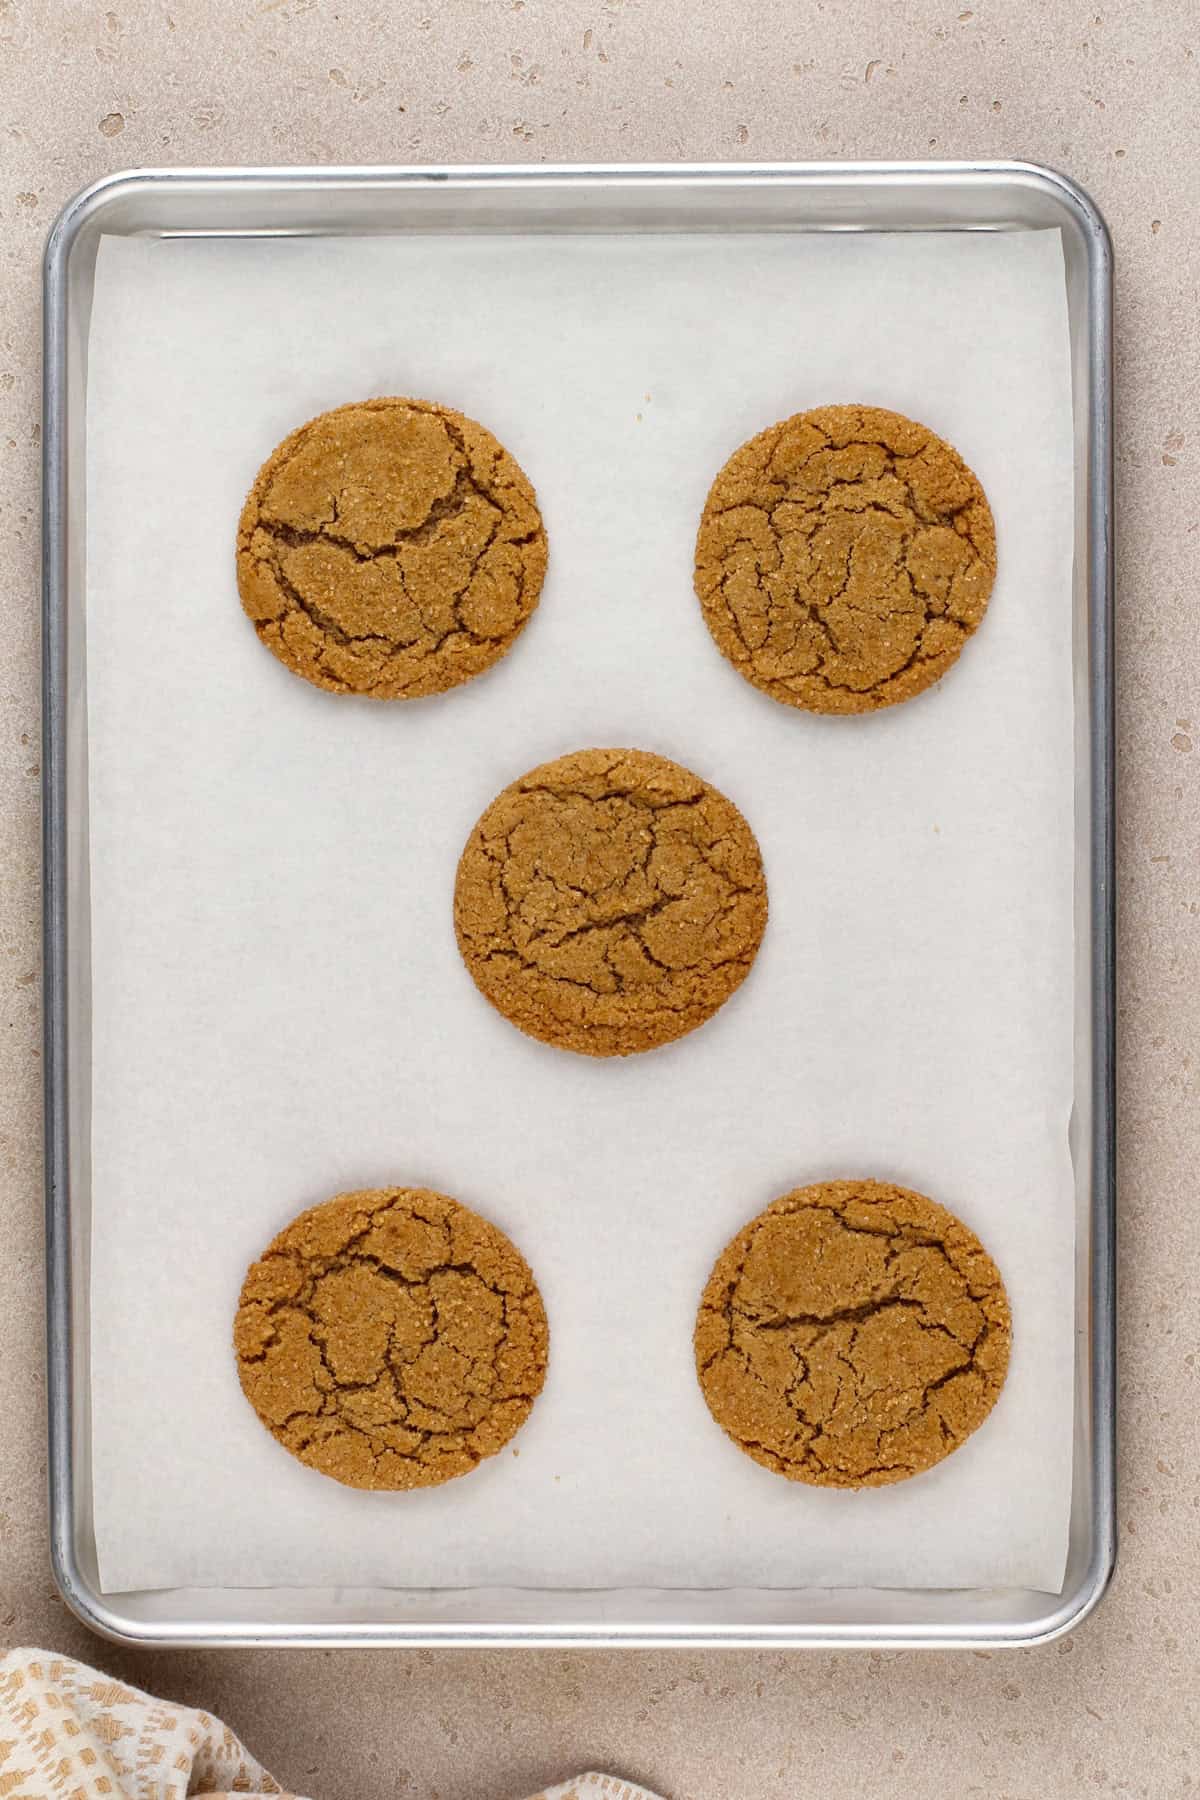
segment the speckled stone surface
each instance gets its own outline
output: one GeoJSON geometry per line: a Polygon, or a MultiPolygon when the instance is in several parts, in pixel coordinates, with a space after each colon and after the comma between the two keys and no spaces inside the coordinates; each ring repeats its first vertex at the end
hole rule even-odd
{"type": "Polygon", "coordinates": [[[1200,1710],[1200,1210],[1196,1203],[1200,966],[1200,356],[1195,171],[1200,164],[1200,17],[1193,0],[757,0],[201,0],[0,0],[0,984],[0,1235],[0,1639],[68,1650],[175,1698],[220,1711],[283,1780],[319,1797],[509,1800],[586,1765],[623,1772],[678,1800],[980,1796],[995,1800],[1106,1793],[1166,1800],[1196,1792],[1200,1710]],[[1109,1599],[1077,1635],[1040,1651],[989,1655],[125,1653],[91,1639],[56,1600],[45,1557],[41,1268],[37,675],[39,258],[46,229],[63,200],[98,175],[130,164],[958,156],[1021,156],[1063,166],[1091,190],[1109,219],[1117,249],[1121,879],[1122,1564],[1109,1599]]]}

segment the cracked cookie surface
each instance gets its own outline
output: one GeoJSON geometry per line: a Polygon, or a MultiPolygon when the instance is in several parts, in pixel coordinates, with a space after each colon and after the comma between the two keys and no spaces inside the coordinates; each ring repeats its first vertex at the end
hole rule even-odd
{"type": "Polygon", "coordinates": [[[292,671],[323,689],[387,699],[422,697],[449,689],[484,671],[506,653],[537,605],[547,561],[546,537],[532,485],[515,461],[486,428],[447,407],[407,398],[380,398],[343,406],[313,418],[283,441],[260,469],[242,510],[237,535],[237,577],[242,604],[263,643],[292,671]]]}
{"type": "Polygon", "coordinates": [[[953,448],[926,427],[892,411],[864,406],[831,406],[797,414],[760,433],[735,451],[711,485],[696,545],[695,585],[709,629],[720,650],[745,678],[780,702],[822,713],[865,713],[909,699],[945,675],[983,618],[996,573],[995,530],[989,505],[978,480],[953,448]]]}
{"type": "Polygon", "coordinates": [[[729,998],[750,970],[765,928],[768,898],[760,854],[751,827],[728,799],[692,772],[658,755],[631,749],[588,749],[542,764],[505,789],[482,814],[461,855],[455,888],[454,919],[459,948],[473,979],[486,998],[521,1031],[552,1045],[595,1056],[628,1055],[664,1044],[701,1025],[729,998]]]}
{"type": "Polygon", "coordinates": [[[948,1210],[908,1189],[865,1180],[826,1182],[784,1194],[742,1230],[718,1258],[700,1301],[694,1344],[699,1383],[714,1419],[747,1456],[789,1479],[816,1485],[850,1488],[891,1484],[926,1470],[956,1449],[988,1416],[1006,1377],[1011,1339],[1010,1311],[1001,1276],[976,1236],[948,1210]]]}
{"type": "Polygon", "coordinates": [[[242,1389],[263,1424],[284,1448],[314,1469],[352,1487],[393,1490],[432,1486],[466,1473],[503,1447],[525,1421],[545,1379],[549,1333],[541,1298],[529,1267],[503,1231],[452,1199],[429,1190],[396,1188],[345,1193],[297,1216],[246,1273],[234,1326],[234,1346],[242,1389]]]}

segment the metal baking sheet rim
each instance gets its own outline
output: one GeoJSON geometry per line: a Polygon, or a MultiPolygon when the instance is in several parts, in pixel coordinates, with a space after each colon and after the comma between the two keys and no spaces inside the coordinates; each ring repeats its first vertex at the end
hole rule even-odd
{"type": "MultiPolygon", "coordinates": [[[[132,170],[104,178],[69,201],[48,235],[44,264],[43,712],[44,1012],[50,1545],[53,1574],[64,1600],[88,1627],[115,1641],[133,1644],[548,1647],[998,1647],[1044,1643],[1077,1627],[1101,1600],[1115,1566],[1115,944],[1113,731],[1112,248],[1105,222],[1087,193],[1057,171],[1023,162],[981,162],[132,170]],[[1087,421],[1076,498],[1076,613],[1082,564],[1086,589],[1087,744],[1076,765],[1087,791],[1087,913],[1090,926],[1090,1197],[1086,1214],[1088,1255],[1077,1285],[1076,1473],[1067,1579],[1062,1594],[1021,1596],[997,1590],[760,1590],[775,1618],[722,1624],[716,1594],[675,1590],[557,1593],[558,1618],[537,1618],[546,1590],[489,1591],[494,1619],[399,1617],[400,1593],[326,1594],[323,1618],[313,1590],[210,1591],[206,1605],[195,1591],[105,1597],[82,1549],[91,1498],[76,1460],[83,1419],[86,1241],[83,1200],[72,1197],[69,1148],[68,731],[67,621],[73,581],[72,399],[82,412],[83,340],[71,293],[73,257],[86,265],[105,229],[264,234],[337,230],[337,207],[355,215],[351,229],[400,229],[370,216],[383,202],[436,194],[441,202],[582,198],[722,205],[784,192],[796,202],[790,229],[997,229],[1059,224],[1068,262],[1076,420],[1087,421]],[[293,1595],[290,1610],[267,1596],[293,1595]]],[[[467,1591],[441,1598],[444,1615],[471,1601],[467,1591]]]]}

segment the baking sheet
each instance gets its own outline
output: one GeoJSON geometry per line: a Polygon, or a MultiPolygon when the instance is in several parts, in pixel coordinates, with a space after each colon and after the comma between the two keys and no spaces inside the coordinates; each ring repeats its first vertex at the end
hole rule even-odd
{"type": "Polygon", "coordinates": [[[95,1529],[103,1590],[183,1585],[612,1586],[1061,1586],[1067,1539],[1072,1435],[1074,1189],[1066,1134],[1072,1099],[1072,437],[1064,270],[1058,232],[1002,234],[102,241],[89,346],[87,635],[93,998],[92,1432],[95,1529]],[[789,1185],[856,1171],[912,1184],[959,1211],[997,1257],[1014,1303],[1014,1362],[996,1413],[959,1453],[916,1481],[856,1496],[798,1488],[749,1463],[711,1423],[691,1373],[694,1304],[715,1254],[747,1218],[789,1185]],[[479,999],[456,954],[449,912],[456,856],[473,821],[498,788],[537,761],[586,744],[639,744],[682,760],[735,798],[760,837],[772,914],[757,966],[735,999],[698,1034],[648,1056],[594,1063],[525,1040],[479,999]],[[278,1450],[241,1399],[228,1342],[243,1267],[294,1212],[348,1186],[423,1182],[453,1193],[509,1230],[535,1268],[552,1322],[551,1376],[517,1447],[444,1489],[403,1496],[354,1494],[316,1476],[278,1450]],[[259,646],[236,601],[231,540],[242,497],[266,451],[300,420],[349,398],[393,391],[443,399],[488,423],[536,482],[551,538],[551,570],[536,619],[497,670],[447,697],[389,706],[323,695],[290,675],[259,646]],[[1001,568],[987,620],[948,679],[922,699],[868,720],[809,719],[756,694],[713,650],[690,587],[694,528],[711,476],[737,442],[790,410],[849,398],[921,416],[956,444],[982,478],[996,514],[1001,568]]]}

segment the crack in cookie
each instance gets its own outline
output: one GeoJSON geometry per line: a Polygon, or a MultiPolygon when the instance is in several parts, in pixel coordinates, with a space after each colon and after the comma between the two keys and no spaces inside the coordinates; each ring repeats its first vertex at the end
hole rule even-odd
{"type": "Polygon", "coordinates": [[[568,755],[534,769],[501,793],[478,821],[459,860],[453,915],[460,952],[481,993],[513,1024],[544,1042],[594,1056],[633,1054],[668,1042],[702,1025],[731,995],[749,972],[767,923],[766,886],[758,846],[746,821],[729,800],[682,766],[638,749],[592,749],[568,755]]]}
{"type": "Polygon", "coordinates": [[[290,669],[321,688],[388,699],[420,697],[446,690],[481,673],[506,653],[536,607],[546,568],[546,538],[533,488],[513,458],[484,427],[447,408],[419,400],[388,398],[350,404],[318,416],[285,439],[260,470],[242,511],[237,538],[237,574],[242,603],[262,642],[290,669]]]}
{"type": "Polygon", "coordinates": [[[264,1425],[288,1451],[310,1466],[351,1487],[397,1490],[436,1485],[465,1473],[504,1446],[524,1422],[545,1380],[549,1337],[542,1300],[529,1267],[502,1231],[449,1197],[422,1189],[386,1189],[345,1193],[300,1215],[277,1236],[246,1274],[234,1326],[234,1344],[242,1390],[264,1425]]]}
{"type": "Polygon", "coordinates": [[[1009,1306],[1000,1274],[975,1235],[948,1210],[909,1190],[873,1181],[832,1181],[786,1193],[743,1229],[718,1258],[701,1299],[693,1341],[699,1382],[715,1422],[754,1460],[794,1481],[844,1488],[883,1485],[914,1476],[949,1455],[983,1422],[999,1395],[1007,1371],[1011,1334],[1009,1306]]]}
{"type": "Polygon", "coordinates": [[[823,713],[865,713],[909,699],[941,678],[983,618],[995,577],[995,525],[980,483],[954,449],[921,424],[881,408],[836,405],[800,413],[762,432],[735,451],[711,485],[696,544],[695,585],[709,629],[722,654],[753,684],[783,703],[823,713]]]}

